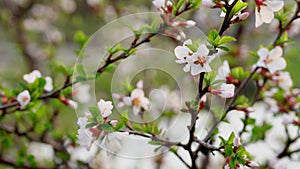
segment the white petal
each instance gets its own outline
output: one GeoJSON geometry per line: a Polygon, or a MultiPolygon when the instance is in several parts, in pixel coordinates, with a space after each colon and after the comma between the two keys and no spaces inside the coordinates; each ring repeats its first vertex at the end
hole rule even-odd
{"type": "Polygon", "coordinates": [[[255,11],[255,26],[256,28],[262,25],[263,24],[263,20],[261,19],[260,14],[258,11],[258,9],[256,6],[255,11]]]}
{"type": "Polygon", "coordinates": [[[183,69],[185,72],[189,72],[191,68],[192,67],[188,64],[186,64],[183,69]]]}
{"type": "Polygon", "coordinates": [[[207,49],[206,45],[202,44],[200,44],[196,53],[197,56],[207,56],[209,52],[208,47],[207,49]]]}
{"type": "Polygon", "coordinates": [[[193,64],[191,67],[191,74],[194,76],[200,74],[200,73],[205,71],[201,66],[193,64]]]}
{"type": "Polygon", "coordinates": [[[283,52],[281,47],[277,46],[275,48],[271,50],[269,54],[270,58],[280,58],[282,56],[283,52]]]}
{"type": "Polygon", "coordinates": [[[27,74],[24,75],[23,78],[26,82],[31,83],[33,83],[36,79],[41,77],[41,75],[40,71],[36,70],[32,71],[31,73],[27,74]]]}
{"type": "Polygon", "coordinates": [[[30,94],[28,90],[26,90],[18,94],[17,99],[17,100],[21,107],[20,108],[20,109],[24,109],[26,106],[27,105],[28,105],[31,99],[30,94]]]}
{"type": "Polygon", "coordinates": [[[278,59],[277,59],[267,65],[267,66],[269,69],[270,73],[273,73],[279,70],[283,70],[286,66],[286,60],[285,62],[284,58],[280,58],[278,59]]]}
{"type": "Polygon", "coordinates": [[[270,8],[273,12],[276,12],[283,8],[284,4],[284,2],[282,1],[271,1],[267,0],[265,3],[269,9],[270,8]]]}
{"type": "Polygon", "coordinates": [[[144,97],[144,91],[140,89],[134,89],[131,94],[131,99],[139,98],[144,97]]]}
{"type": "Polygon", "coordinates": [[[105,118],[109,116],[112,112],[111,110],[113,109],[113,106],[111,101],[105,101],[101,99],[98,103],[98,107],[100,111],[103,118],[105,118]]]}
{"type": "Polygon", "coordinates": [[[46,78],[45,76],[46,84],[44,87],[44,91],[45,90],[49,92],[53,90],[52,79],[51,77],[47,76],[46,78]]]}
{"type": "Polygon", "coordinates": [[[269,54],[269,50],[266,48],[263,48],[259,49],[257,53],[258,53],[258,54],[262,60],[265,60],[269,54]]]}
{"type": "Polygon", "coordinates": [[[189,44],[192,44],[192,40],[190,39],[186,40],[183,44],[183,46],[185,46],[189,44]]]}
{"type": "Polygon", "coordinates": [[[142,107],[139,106],[133,106],[133,111],[134,115],[138,115],[139,111],[140,113],[140,108],[142,107]]]}
{"type": "Polygon", "coordinates": [[[183,59],[184,57],[188,57],[189,55],[190,49],[188,47],[184,46],[177,46],[174,50],[175,56],[179,59],[183,59]]]}
{"type": "Polygon", "coordinates": [[[136,85],[137,88],[142,89],[143,87],[143,80],[139,80],[136,85]]]}
{"type": "Polygon", "coordinates": [[[274,18],[274,14],[272,10],[269,8],[265,6],[261,6],[260,11],[260,16],[263,22],[267,23],[271,23],[271,22],[274,18]]]}

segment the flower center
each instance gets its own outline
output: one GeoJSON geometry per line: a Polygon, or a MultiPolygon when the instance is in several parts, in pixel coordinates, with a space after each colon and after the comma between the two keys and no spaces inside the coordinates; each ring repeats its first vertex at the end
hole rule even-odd
{"type": "Polygon", "coordinates": [[[22,100],[22,102],[25,102],[29,100],[29,98],[27,97],[23,97],[22,100]]]}
{"type": "Polygon", "coordinates": [[[194,64],[200,64],[203,68],[204,63],[206,63],[206,61],[205,57],[201,56],[199,56],[195,62],[194,60],[194,64]]]}
{"type": "Polygon", "coordinates": [[[272,60],[274,59],[270,59],[268,58],[264,60],[265,65],[266,64],[268,64],[274,61],[272,60]]]}
{"type": "Polygon", "coordinates": [[[255,0],[255,2],[258,7],[262,5],[263,5],[265,0],[255,0]]]}
{"type": "Polygon", "coordinates": [[[135,106],[139,105],[141,102],[139,98],[134,98],[132,101],[132,105],[135,106]]]}

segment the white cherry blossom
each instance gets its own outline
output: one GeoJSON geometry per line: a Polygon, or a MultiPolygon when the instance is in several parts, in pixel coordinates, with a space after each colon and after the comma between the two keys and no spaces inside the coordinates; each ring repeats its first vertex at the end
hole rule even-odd
{"type": "Polygon", "coordinates": [[[141,89],[137,89],[139,88],[135,89],[131,92],[130,99],[131,104],[133,107],[133,112],[136,116],[140,111],[141,113],[141,109],[148,110],[149,110],[150,103],[149,102],[148,97],[147,99],[144,95],[144,91],[141,89]]]}
{"type": "Polygon", "coordinates": [[[17,100],[21,107],[20,108],[20,109],[24,109],[29,103],[31,99],[30,94],[28,90],[26,90],[18,94],[17,99],[17,100]]]}
{"type": "Polygon", "coordinates": [[[277,46],[275,48],[269,51],[267,48],[261,48],[258,52],[258,54],[260,57],[256,65],[260,67],[263,67],[269,70],[272,74],[276,72],[277,71],[285,69],[286,65],[286,61],[285,60],[282,56],[282,54],[283,52],[281,47],[277,46]]]}
{"type": "Polygon", "coordinates": [[[249,167],[254,168],[258,168],[259,166],[259,164],[254,161],[248,161],[247,164],[249,167]]]}
{"type": "Polygon", "coordinates": [[[98,107],[103,118],[105,118],[109,116],[112,112],[113,106],[111,101],[104,101],[102,98],[98,103],[98,107]]]}
{"type": "Polygon", "coordinates": [[[212,94],[217,95],[218,95],[223,98],[230,98],[234,96],[235,86],[232,84],[230,84],[222,83],[220,87],[218,89],[214,90],[211,91],[212,94]]]}
{"type": "Polygon", "coordinates": [[[261,0],[255,0],[257,7],[256,5],[255,12],[255,26],[258,27],[262,25],[264,23],[271,23],[271,22],[274,18],[274,12],[278,12],[279,10],[283,8],[284,4],[284,2],[283,1],[279,1],[261,0]]]}
{"type": "Polygon", "coordinates": [[[189,39],[185,41],[182,46],[177,46],[174,50],[175,56],[176,56],[178,60],[175,61],[180,64],[185,64],[185,67],[182,69],[186,72],[189,72],[190,70],[191,65],[190,64],[187,60],[187,58],[192,56],[193,52],[186,46],[193,43],[192,42],[192,41],[189,39]]]}
{"type": "Polygon", "coordinates": [[[230,73],[231,72],[230,69],[229,65],[227,60],[225,60],[222,65],[218,68],[217,73],[216,80],[226,80],[226,78],[230,73]]]}
{"type": "Polygon", "coordinates": [[[153,5],[158,9],[160,9],[164,7],[165,5],[165,0],[156,0],[152,1],[153,5]]]}
{"type": "Polygon", "coordinates": [[[282,123],[285,125],[290,124],[294,123],[293,122],[298,120],[296,116],[293,114],[284,114],[282,117],[282,123]]]}
{"type": "Polygon", "coordinates": [[[33,83],[36,79],[41,77],[41,74],[39,70],[33,70],[31,73],[23,75],[23,79],[27,82],[29,83],[33,83]]]}
{"type": "Polygon", "coordinates": [[[48,92],[52,91],[53,89],[53,81],[51,77],[47,76],[46,78],[45,76],[46,85],[45,83],[44,90],[46,90],[48,92]]]}
{"type": "Polygon", "coordinates": [[[210,72],[211,70],[211,68],[209,64],[214,58],[214,56],[209,56],[209,51],[205,44],[200,44],[198,48],[197,52],[193,53],[193,55],[192,56],[187,58],[188,63],[190,64],[191,70],[191,74],[194,76],[199,74],[202,72],[210,72]]]}
{"type": "Polygon", "coordinates": [[[121,141],[124,137],[129,135],[129,133],[127,132],[114,132],[112,133],[108,133],[105,138],[105,146],[107,150],[107,153],[111,152],[112,153],[118,152],[121,148],[121,141]]]}
{"type": "Polygon", "coordinates": [[[292,86],[293,86],[293,82],[292,80],[289,72],[279,72],[278,76],[273,76],[273,80],[275,80],[281,88],[285,90],[285,91],[289,91],[292,86]]]}
{"type": "Polygon", "coordinates": [[[85,147],[87,151],[88,150],[89,151],[91,146],[93,142],[93,133],[87,128],[79,128],[77,132],[78,132],[77,136],[78,140],[78,142],[80,145],[81,146],[85,147]]]}

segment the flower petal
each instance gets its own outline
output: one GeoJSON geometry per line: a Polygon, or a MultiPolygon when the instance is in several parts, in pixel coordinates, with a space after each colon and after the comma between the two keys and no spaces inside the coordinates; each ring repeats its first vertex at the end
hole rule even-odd
{"type": "Polygon", "coordinates": [[[267,23],[271,23],[271,22],[274,18],[274,14],[272,10],[266,6],[261,6],[260,11],[260,16],[263,22],[267,23]]]}
{"type": "Polygon", "coordinates": [[[276,71],[285,69],[286,65],[286,62],[284,58],[280,58],[278,59],[277,59],[267,65],[270,72],[271,73],[275,73],[276,71]]]}
{"type": "Polygon", "coordinates": [[[282,56],[283,52],[281,47],[277,46],[275,48],[270,51],[269,56],[271,58],[280,58],[282,56]]]}
{"type": "Polygon", "coordinates": [[[175,56],[179,59],[184,59],[184,57],[188,57],[189,55],[190,49],[188,47],[184,46],[177,46],[174,50],[175,56]]]}
{"type": "Polygon", "coordinates": [[[200,56],[198,55],[203,56],[207,56],[209,53],[209,51],[207,47],[205,46],[207,45],[201,44],[200,44],[196,53],[196,55],[200,56]]]}
{"type": "Polygon", "coordinates": [[[284,4],[284,2],[282,1],[268,1],[270,0],[266,1],[265,3],[269,9],[270,8],[273,12],[276,12],[283,8],[284,4]]]}
{"type": "Polygon", "coordinates": [[[258,13],[258,8],[255,8],[255,26],[256,28],[262,25],[263,23],[263,19],[262,21],[259,11],[258,13]]]}

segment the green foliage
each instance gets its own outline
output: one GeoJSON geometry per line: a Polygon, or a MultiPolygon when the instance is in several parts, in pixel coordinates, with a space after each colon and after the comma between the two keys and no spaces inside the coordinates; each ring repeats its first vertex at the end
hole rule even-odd
{"type": "Polygon", "coordinates": [[[254,126],[252,130],[252,134],[250,140],[250,142],[256,142],[260,140],[263,140],[265,137],[266,132],[270,130],[272,127],[272,125],[265,122],[260,126],[256,125],[257,126],[254,126]]]}
{"type": "Polygon", "coordinates": [[[242,107],[249,107],[249,98],[244,95],[242,95],[238,97],[235,102],[236,105],[242,107]]]}
{"type": "Polygon", "coordinates": [[[289,43],[294,42],[294,40],[289,39],[288,34],[288,33],[289,32],[285,31],[280,38],[276,41],[276,45],[283,45],[289,43]]]}
{"type": "Polygon", "coordinates": [[[232,132],[228,138],[229,139],[226,139],[220,136],[219,138],[221,139],[221,145],[224,146],[224,157],[228,158],[228,157],[230,158],[229,165],[232,168],[236,168],[237,163],[242,164],[240,165],[244,165],[246,164],[246,160],[245,157],[249,157],[249,153],[246,150],[242,145],[237,147],[234,147],[234,143],[235,134],[232,132]]]}
{"type": "Polygon", "coordinates": [[[230,13],[230,16],[232,16],[236,14],[237,14],[248,6],[248,3],[247,2],[243,2],[239,0],[238,0],[234,7],[233,8],[230,13]]]}
{"type": "Polygon", "coordinates": [[[222,46],[225,44],[233,41],[237,41],[236,40],[235,38],[230,36],[226,36],[220,37],[219,32],[218,34],[217,30],[213,29],[213,30],[209,32],[208,36],[208,40],[211,45],[215,48],[219,48],[225,50],[225,51],[229,51],[229,48],[225,46],[222,46]]]}
{"type": "Polygon", "coordinates": [[[192,8],[197,9],[199,8],[202,2],[202,0],[189,0],[190,3],[192,8]]]}
{"type": "Polygon", "coordinates": [[[245,70],[241,67],[235,67],[237,68],[233,68],[231,71],[231,76],[238,80],[244,80],[246,78],[250,75],[250,72],[246,71],[243,71],[245,70]]]}
{"type": "Polygon", "coordinates": [[[87,41],[88,39],[88,37],[83,31],[79,30],[77,31],[76,31],[73,37],[73,41],[80,45],[81,49],[87,41]]]}

